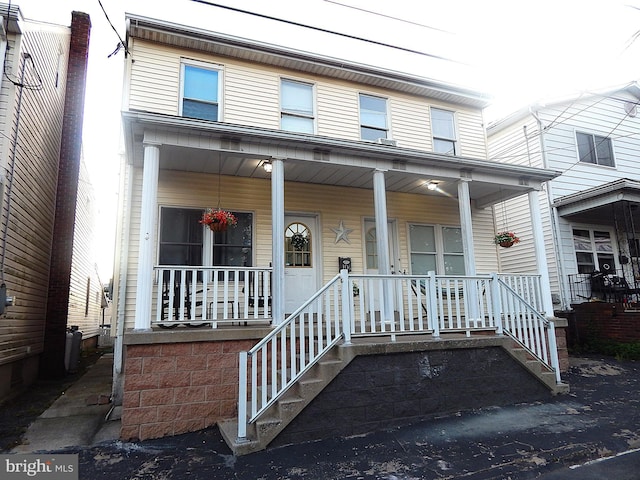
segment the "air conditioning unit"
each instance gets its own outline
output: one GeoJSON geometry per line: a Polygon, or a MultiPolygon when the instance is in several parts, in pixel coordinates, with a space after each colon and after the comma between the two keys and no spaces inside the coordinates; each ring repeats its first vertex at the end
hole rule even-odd
{"type": "Polygon", "coordinates": [[[384,138],[378,138],[377,141],[378,144],[390,146],[397,146],[397,142],[395,140],[384,138]]]}

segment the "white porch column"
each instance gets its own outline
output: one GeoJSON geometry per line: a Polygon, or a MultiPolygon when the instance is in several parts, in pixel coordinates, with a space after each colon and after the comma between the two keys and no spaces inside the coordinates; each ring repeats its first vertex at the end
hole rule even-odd
{"type": "Polygon", "coordinates": [[[538,191],[529,191],[528,197],[532,227],[533,239],[535,251],[536,261],[538,268],[538,273],[541,278],[541,292],[543,305],[545,316],[550,317],[554,316],[553,304],[552,300],[549,274],[546,256],[542,219],[540,208],[538,191]]]}
{"type": "Polygon", "coordinates": [[[461,225],[462,243],[465,262],[465,275],[473,277],[476,273],[476,266],[473,239],[472,219],[470,198],[468,180],[460,180],[458,183],[458,195],[459,213],[461,225]]]}
{"type": "Polygon", "coordinates": [[[385,275],[390,273],[388,224],[386,202],[386,191],[384,170],[375,170],[373,179],[376,234],[378,265],[378,272],[385,275]]]}
{"type": "Polygon", "coordinates": [[[274,326],[284,321],[284,294],[285,268],[284,251],[285,247],[284,242],[284,162],[282,158],[273,158],[272,161],[273,168],[271,174],[272,218],[272,261],[273,275],[271,289],[272,287],[272,318],[274,326]]]}
{"type": "MultiPolygon", "coordinates": [[[[389,240],[386,200],[386,191],[384,170],[376,170],[373,177],[374,197],[375,222],[376,226],[376,238],[378,262],[378,273],[382,275],[390,275],[390,269],[389,240]]],[[[382,322],[393,322],[394,316],[394,309],[392,293],[392,287],[388,281],[383,281],[383,295],[381,312],[382,322]]]]}
{"type": "Polygon", "coordinates": [[[134,329],[139,330],[149,330],[151,325],[151,313],[154,272],[153,271],[154,261],[157,208],[157,199],[160,145],[152,144],[144,144],[143,176],[139,244],[135,320],[134,329]]]}

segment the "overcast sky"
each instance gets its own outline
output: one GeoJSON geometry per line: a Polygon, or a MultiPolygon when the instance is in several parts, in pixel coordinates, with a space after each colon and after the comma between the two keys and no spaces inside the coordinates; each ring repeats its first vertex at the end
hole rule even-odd
{"type": "MultiPolygon", "coordinates": [[[[487,111],[490,119],[541,99],[551,98],[571,93],[626,83],[640,78],[640,41],[630,44],[633,34],[640,30],[640,0],[427,0],[210,0],[216,3],[400,47],[396,49],[286,24],[187,0],[102,0],[102,4],[118,33],[124,38],[124,11],[322,54],[403,71],[438,80],[444,80],[492,94],[495,106],[487,111]],[[401,49],[417,50],[429,55],[411,54],[401,49]],[[436,60],[428,55],[447,58],[455,61],[436,60]]],[[[100,225],[104,253],[101,257],[100,271],[103,276],[111,273],[111,252],[117,185],[123,52],[107,58],[118,44],[118,38],[102,12],[98,0],[15,0],[26,18],[69,25],[72,9],[90,14],[92,23],[83,148],[103,217],[110,220],[100,225]]]]}

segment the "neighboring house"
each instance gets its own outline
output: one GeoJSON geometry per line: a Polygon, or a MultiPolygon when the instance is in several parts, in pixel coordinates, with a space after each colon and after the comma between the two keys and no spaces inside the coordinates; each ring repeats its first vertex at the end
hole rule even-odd
{"type": "MultiPolygon", "coordinates": [[[[636,82],[620,87],[586,93],[559,101],[549,102],[516,112],[488,127],[489,159],[516,165],[536,166],[564,172],[547,184],[539,199],[543,220],[548,262],[555,308],[566,311],[574,304],[596,299],[620,303],[636,302],[640,284],[640,172],[638,168],[640,149],[638,106],[640,99],[640,87],[636,82]]],[[[503,269],[518,272],[536,271],[525,198],[495,207],[497,223],[504,228],[516,230],[523,241],[518,247],[504,252],[501,259],[503,269]]]]}
{"type": "Polygon", "coordinates": [[[85,347],[96,347],[98,343],[98,336],[102,333],[100,327],[103,323],[109,324],[111,320],[102,317],[109,300],[105,297],[105,286],[99,276],[96,263],[97,255],[101,252],[95,251],[98,244],[95,233],[99,213],[94,193],[85,162],[83,160],[80,165],[76,211],[76,215],[69,297],[69,310],[67,322],[68,327],[77,327],[83,334],[83,343],[85,347]]]}
{"type": "Polygon", "coordinates": [[[85,78],[90,22],[86,14],[75,12],[71,15],[71,27],[26,20],[17,5],[0,4],[1,25],[0,54],[3,72],[0,89],[0,164],[1,168],[0,285],[0,398],[8,396],[34,381],[39,374],[45,377],[65,375],[64,358],[74,228],[80,157],[85,78]]]}
{"type": "MultiPolygon", "coordinates": [[[[548,275],[544,267],[527,275],[491,275],[499,269],[492,204],[525,194],[537,200],[537,190],[558,173],[551,170],[488,161],[482,111],[488,98],[477,92],[411,75],[129,14],[123,117],[126,157],[123,167],[114,295],[117,323],[114,395],[123,402],[121,438],[152,438],[196,430],[238,416],[237,432],[227,434],[239,454],[265,447],[272,439],[255,440],[255,425],[277,405],[290,417],[276,421],[280,429],[294,424],[300,400],[286,397],[297,394],[322,411],[313,418],[326,419],[342,405],[362,409],[345,393],[338,402],[314,397],[338,388],[332,381],[342,369],[371,368],[373,376],[386,372],[379,385],[391,386],[402,377],[386,370],[391,364],[414,389],[358,396],[379,406],[365,415],[352,410],[342,423],[353,433],[443,410],[530,399],[520,365],[510,370],[512,358],[535,363],[552,391],[562,390],[557,356],[548,275]],[[232,212],[238,223],[222,232],[199,223],[207,207],[232,212]],[[447,378],[447,385],[427,390],[426,381],[440,382],[447,378]],[[308,378],[315,368],[322,370],[322,380],[308,378]],[[389,404],[403,397],[405,409],[389,404]],[[368,351],[353,350],[367,341],[368,351]]],[[[542,233],[538,203],[532,202],[530,221],[542,233]]],[[[367,387],[350,376],[343,389],[367,387]]],[[[544,238],[535,238],[540,256],[544,254],[544,238]]],[[[328,434],[320,427],[309,436],[328,434]]]]}

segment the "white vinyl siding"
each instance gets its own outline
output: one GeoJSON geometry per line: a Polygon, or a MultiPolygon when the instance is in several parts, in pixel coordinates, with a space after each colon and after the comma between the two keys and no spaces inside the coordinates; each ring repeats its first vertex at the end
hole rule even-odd
{"type": "Polygon", "coordinates": [[[469,157],[486,158],[486,147],[481,110],[438,102],[433,102],[429,99],[381,89],[370,88],[340,80],[306,75],[270,66],[258,65],[234,59],[158,45],[137,39],[133,45],[133,54],[135,61],[131,67],[130,89],[127,108],[177,116],[179,108],[180,59],[184,57],[198,61],[222,65],[224,69],[222,92],[224,111],[220,120],[228,123],[272,129],[280,129],[280,112],[279,94],[281,78],[292,78],[297,81],[312,83],[315,89],[317,111],[315,115],[317,135],[350,140],[360,140],[359,93],[387,99],[386,122],[386,136],[395,139],[400,147],[415,148],[428,152],[432,151],[431,130],[429,107],[433,107],[456,112],[458,154],[469,157]]]}
{"type": "Polygon", "coordinates": [[[130,91],[128,108],[132,110],[139,110],[171,115],[178,115],[179,107],[180,75],[180,63],[181,59],[180,52],[173,49],[159,49],[147,42],[135,40],[132,45],[135,60],[131,65],[130,91]]]}
{"type": "MultiPolygon", "coordinates": [[[[8,293],[16,299],[14,305],[7,309],[0,326],[0,366],[42,353],[49,282],[51,247],[54,242],[52,235],[60,151],[65,90],[55,86],[54,78],[59,66],[66,72],[70,33],[68,28],[38,23],[33,26],[26,20],[22,25],[24,32],[18,42],[11,33],[8,40],[12,48],[8,50],[5,69],[10,78],[20,78],[23,52],[31,52],[44,87],[37,91],[24,90],[23,95],[12,185],[10,218],[7,223],[10,178],[5,178],[4,183],[0,225],[7,228],[4,270],[4,278],[8,293]],[[60,66],[61,52],[64,58],[60,66]]],[[[17,89],[4,77],[0,94],[0,127],[2,131],[2,170],[8,173],[13,153],[11,142],[16,130],[18,116],[16,111],[17,89]]],[[[0,387],[0,395],[5,394],[3,377],[0,387]]],[[[66,81],[64,73],[59,80],[66,81]]]]}

